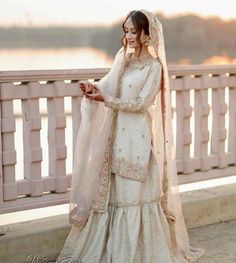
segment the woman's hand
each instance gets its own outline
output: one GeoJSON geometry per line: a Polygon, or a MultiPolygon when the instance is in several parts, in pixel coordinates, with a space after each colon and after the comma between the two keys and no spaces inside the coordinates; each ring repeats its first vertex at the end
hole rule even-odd
{"type": "Polygon", "coordinates": [[[97,101],[99,101],[104,102],[105,98],[104,94],[93,84],[87,81],[84,81],[79,83],[81,91],[82,91],[84,96],[90,100],[97,101]]]}
{"type": "Polygon", "coordinates": [[[82,81],[80,82],[79,83],[80,88],[83,93],[89,93],[87,94],[93,93],[94,89],[95,88],[97,87],[88,81],[82,81]]]}
{"type": "Polygon", "coordinates": [[[85,97],[89,99],[90,100],[95,101],[99,101],[103,102],[105,101],[105,97],[103,93],[95,86],[94,91],[93,89],[93,93],[84,93],[85,97]]]}

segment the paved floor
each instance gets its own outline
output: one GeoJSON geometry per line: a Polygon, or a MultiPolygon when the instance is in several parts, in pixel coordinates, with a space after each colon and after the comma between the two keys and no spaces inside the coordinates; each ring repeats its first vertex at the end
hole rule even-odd
{"type": "Polygon", "coordinates": [[[195,263],[236,263],[236,220],[231,221],[223,222],[222,223],[214,224],[193,229],[188,231],[190,235],[192,245],[203,248],[207,251],[204,256],[195,263]]]}

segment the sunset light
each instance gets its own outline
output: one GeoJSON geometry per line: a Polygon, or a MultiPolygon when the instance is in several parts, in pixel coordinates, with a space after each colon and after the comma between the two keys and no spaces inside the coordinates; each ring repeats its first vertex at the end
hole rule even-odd
{"type": "Polygon", "coordinates": [[[0,25],[18,25],[27,26],[54,25],[91,25],[95,24],[106,25],[110,25],[116,22],[126,15],[131,10],[144,8],[154,12],[160,12],[167,16],[175,16],[180,14],[182,15],[187,13],[196,14],[200,16],[217,16],[223,19],[232,19],[236,17],[235,13],[233,0],[218,1],[206,1],[200,0],[196,1],[182,0],[181,2],[177,1],[156,1],[152,0],[145,3],[145,6],[141,0],[131,1],[122,0],[118,1],[101,0],[97,1],[91,0],[86,1],[78,0],[64,0],[50,1],[46,0],[36,1],[24,0],[18,1],[10,0],[8,1],[0,0],[1,7],[0,12],[0,25]]]}

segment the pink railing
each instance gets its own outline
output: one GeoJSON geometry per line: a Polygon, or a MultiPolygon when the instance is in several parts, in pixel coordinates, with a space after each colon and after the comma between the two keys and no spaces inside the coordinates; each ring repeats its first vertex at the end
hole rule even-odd
{"type": "MultiPolygon", "coordinates": [[[[68,198],[71,179],[71,174],[66,172],[67,146],[64,138],[71,135],[66,134],[66,120],[69,115],[72,120],[72,129],[71,140],[74,145],[80,122],[80,104],[82,96],[79,89],[78,81],[83,79],[100,79],[109,69],[84,69],[82,70],[63,70],[0,72],[0,114],[1,118],[0,127],[1,132],[0,141],[0,213],[4,213],[40,207],[60,204],[68,202],[68,198]],[[16,168],[19,151],[15,146],[16,118],[22,123],[23,145],[23,173],[18,180],[19,172],[16,168]],[[47,117],[48,174],[42,173],[43,147],[40,138],[42,118],[47,117]],[[43,97],[47,102],[47,109],[45,113],[40,112],[39,101],[43,97]],[[66,113],[64,104],[66,96],[71,99],[71,111],[66,113]],[[17,100],[21,102],[21,112],[16,114],[14,110],[14,102],[17,100]]],[[[175,134],[177,165],[180,183],[194,182],[214,178],[228,176],[236,174],[236,65],[208,66],[182,66],[170,67],[169,71],[172,94],[173,122],[175,134]]]]}

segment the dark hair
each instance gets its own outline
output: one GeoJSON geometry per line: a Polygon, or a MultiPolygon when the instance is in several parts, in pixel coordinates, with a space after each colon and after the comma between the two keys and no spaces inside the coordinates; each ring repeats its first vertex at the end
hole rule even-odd
{"type": "Polygon", "coordinates": [[[125,20],[122,25],[123,32],[124,34],[121,39],[121,42],[124,47],[126,53],[127,45],[127,41],[125,37],[125,30],[124,26],[126,22],[130,17],[132,21],[137,32],[137,41],[140,45],[140,49],[138,57],[140,55],[142,48],[140,38],[142,31],[143,30],[145,34],[149,36],[149,22],[147,18],[141,11],[137,11],[133,10],[134,11],[130,11],[128,15],[126,16],[125,20]]]}

